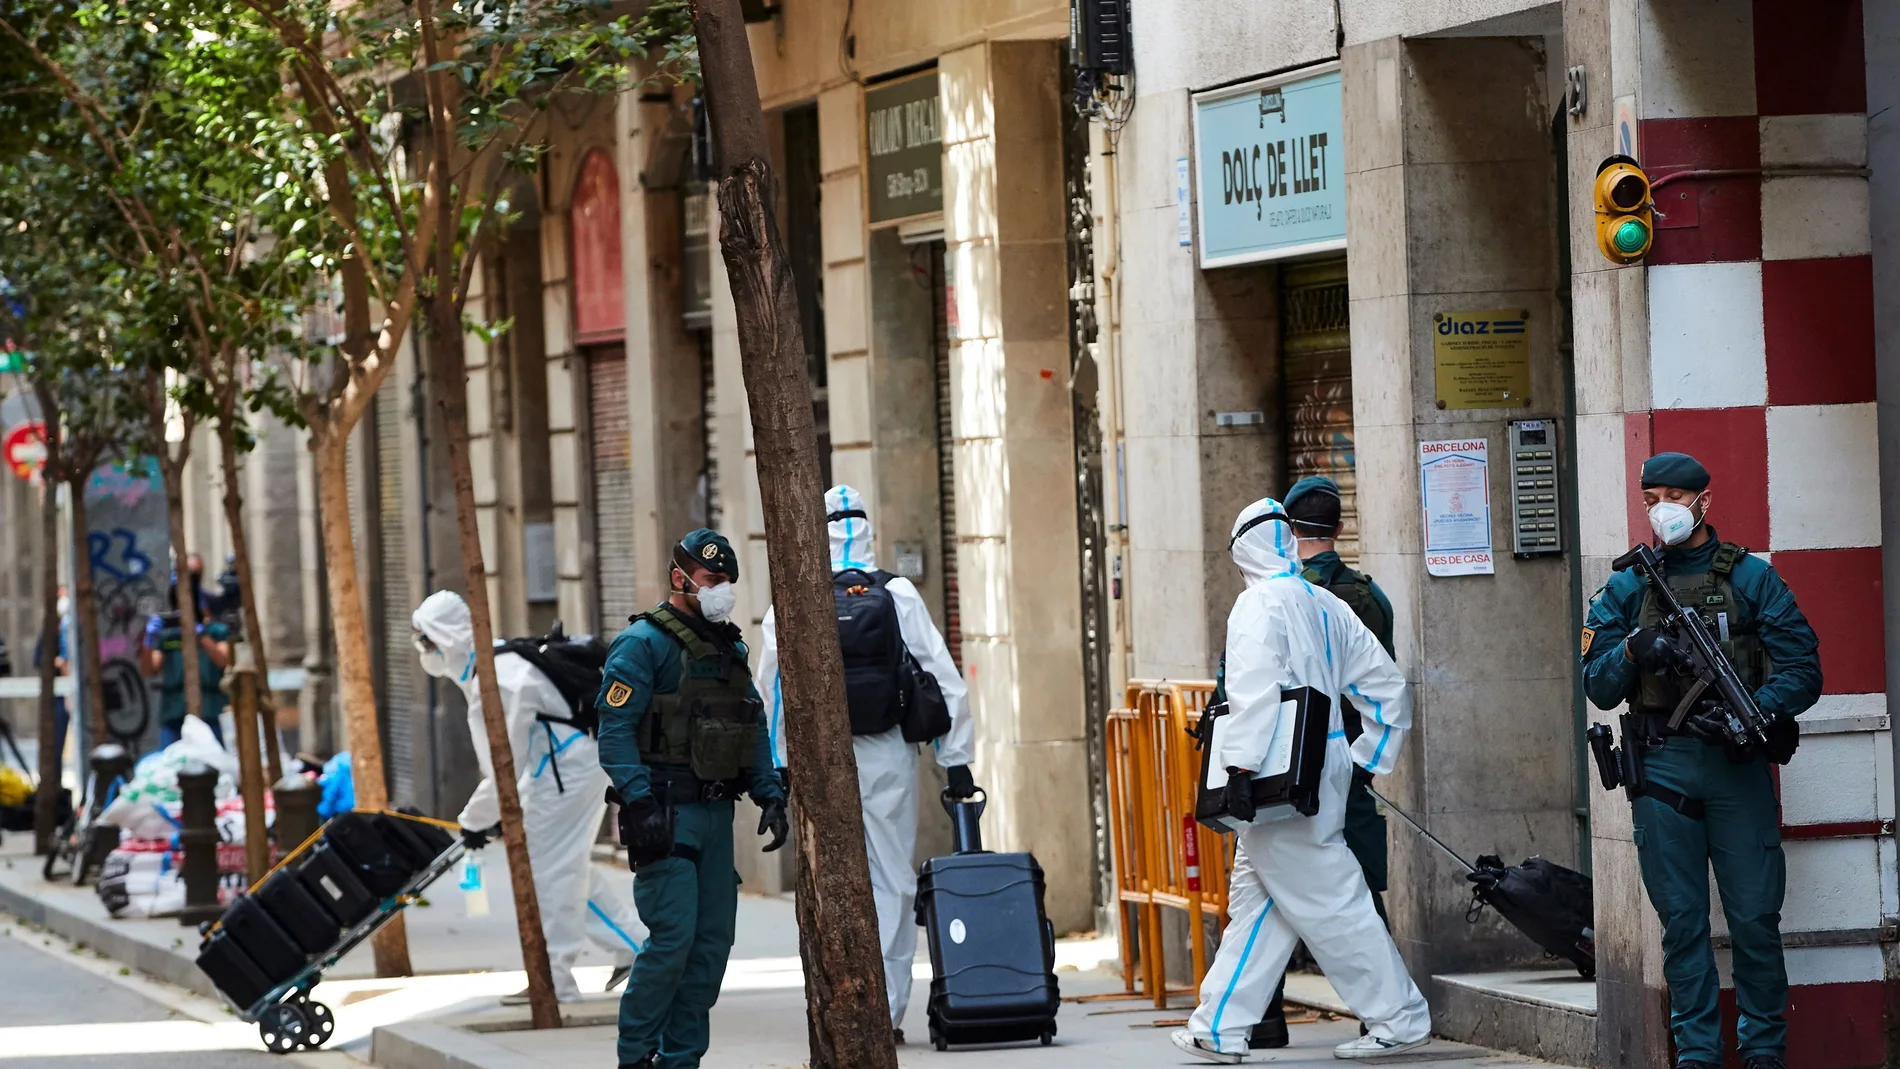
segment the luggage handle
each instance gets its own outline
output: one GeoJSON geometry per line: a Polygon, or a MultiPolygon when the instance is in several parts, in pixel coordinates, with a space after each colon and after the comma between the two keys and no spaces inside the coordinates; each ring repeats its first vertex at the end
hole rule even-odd
{"type": "Polygon", "coordinates": [[[983,789],[978,787],[972,799],[958,800],[951,797],[947,786],[940,795],[940,800],[952,824],[954,853],[961,854],[983,852],[980,830],[980,818],[987,805],[987,796],[983,789]]]}

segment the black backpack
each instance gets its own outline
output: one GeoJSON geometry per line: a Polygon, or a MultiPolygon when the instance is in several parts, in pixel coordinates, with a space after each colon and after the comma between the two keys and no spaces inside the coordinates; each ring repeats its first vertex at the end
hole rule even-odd
{"type": "Polygon", "coordinates": [[[833,575],[833,591],[852,735],[881,734],[900,724],[904,716],[906,652],[894,599],[887,588],[891,573],[847,568],[833,575]]]}
{"type": "Polygon", "coordinates": [[[496,645],[496,654],[511,653],[521,657],[545,675],[555,686],[571,709],[571,717],[559,719],[542,714],[536,718],[572,725],[594,736],[598,734],[598,716],[594,703],[599,691],[608,649],[598,638],[568,639],[558,628],[550,635],[534,638],[515,638],[496,645]]]}
{"type": "Polygon", "coordinates": [[[1481,855],[1467,878],[1474,886],[1473,899],[1466,920],[1474,922],[1486,904],[1496,909],[1502,917],[1538,944],[1547,954],[1569,961],[1586,980],[1594,976],[1593,886],[1590,877],[1539,857],[1528,858],[1521,865],[1506,867],[1497,855],[1481,855]]]}

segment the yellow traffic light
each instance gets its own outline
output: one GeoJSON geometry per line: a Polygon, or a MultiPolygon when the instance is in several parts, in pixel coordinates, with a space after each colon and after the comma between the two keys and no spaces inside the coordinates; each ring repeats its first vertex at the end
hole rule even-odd
{"type": "Polygon", "coordinates": [[[1607,158],[1599,167],[1594,187],[1594,200],[1597,242],[1604,256],[1615,264],[1626,265],[1641,259],[1647,252],[1653,240],[1654,224],[1650,182],[1645,173],[1630,157],[1618,155],[1607,158]]]}

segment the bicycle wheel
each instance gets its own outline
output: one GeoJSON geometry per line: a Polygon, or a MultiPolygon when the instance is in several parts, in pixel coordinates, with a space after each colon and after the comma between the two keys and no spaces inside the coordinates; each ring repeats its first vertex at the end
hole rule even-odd
{"type": "Polygon", "coordinates": [[[78,816],[75,814],[62,823],[56,832],[52,845],[43,862],[42,871],[43,879],[50,882],[70,872],[73,856],[73,842],[78,816]]]}

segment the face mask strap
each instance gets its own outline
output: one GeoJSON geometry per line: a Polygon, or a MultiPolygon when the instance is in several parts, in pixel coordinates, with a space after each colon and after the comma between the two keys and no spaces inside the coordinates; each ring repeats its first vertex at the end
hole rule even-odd
{"type": "MultiPolygon", "coordinates": [[[[1257,516],[1245,522],[1231,537],[1228,547],[1230,551],[1240,538],[1244,536],[1254,528],[1269,521],[1279,521],[1288,523],[1290,527],[1294,526],[1293,521],[1282,512],[1272,512],[1257,516]]],[[[1297,539],[1297,527],[1294,528],[1297,539]]]]}
{"type": "Polygon", "coordinates": [[[829,512],[827,516],[827,523],[848,519],[868,519],[867,513],[861,509],[847,509],[829,512]]]}

